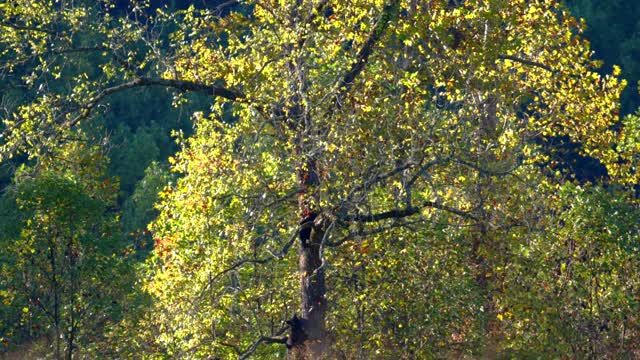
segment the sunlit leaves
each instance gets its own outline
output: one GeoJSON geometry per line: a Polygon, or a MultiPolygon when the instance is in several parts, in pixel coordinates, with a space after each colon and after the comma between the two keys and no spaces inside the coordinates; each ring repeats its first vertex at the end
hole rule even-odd
{"type": "Polygon", "coordinates": [[[50,342],[51,347],[38,355],[71,356],[79,347],[88,354],[92,343],[100,343],[97,332],[120,315],[119,303],[130,290],[126,290],[131,280],[124,247],[119,241],[115,219],[106,209],[114,205],[117,183],[101,175],[104,170],[104,158],[96,148],[85,147],[84,143],[69,143],[50,154],[57,160],[42,158],[38,166],[22,168],[15,177],[15,182],[3,196],[3,220],[0,224],[1,259],[8,265],[1,268],[3,301],[1,332],[9,347],[14,348],[24,342],[24,332],[36,337],[51,333],[56,335],[50,342]],[[22,314],[16,319],[11,309],[23,308],[22,314]]]}
{"type": "MultiPolygon", "coordinates": [[[[78,131],[109,86],[146,75],[234,90],[239,96],[211,98],[211,113],[194,113],[194,136],[176,133],[181,151],[169,160],[179,179],[161,191],[157,218],[151,226],[155,248],[142,283],[155,302],[142,323],[151,349],[177,358],[236,357],[262,336],[276,336],[298,306],[297,235],[304,210],[315,210],[326,223],[322,252],[330,303],[327,326],[335,337],[335,351],[367,358],[481,355],[484,346],[508,349],[542,349],[566,325],[553,317],[568,313],[557,294],[595,268],[590,263],[569,280],[569,263],[559,264],[559,277],[551,265],[560,254],[558,242],[575,232],[584,241],[599,241],[585,224],[598,225],[596,213],[589,212],[589,195],[563,185],[562,173],[546,166],[551,160],[543,151],[546,140],[564,136],[607,167],[612,183],[622,183],[636,176],[637,124],[635,117],[616,127],[618,95],[625,85],[616,75],[601,75],[579,25],[556,1],[468,0],[454,6],[448,1],[400,1],[397,11],[385,1],[348,2],[248,1],[227,16],[193,7],[176,13],[158,12],[154,20],[110,19],[99,28],[87,23],[102,23],[80,8],[59,21],[78,31],[87,25],[104,39],[99,77],[77,70],[65,91],[43,92],[7,119],[3,155],[25,153],[39,159],[78,131]],[[586,203],[568,203],[573,193],[586,203]],[[153,29],[170,29],[170,36],[153,29]]],[[[257,354],[265,357],[283,353],[283,347],[265,346],[257,354]]],[[[604,297],[625,292],[613,285],[598,288],[604,297]]],[[[56,78],[61,71],[44,59],[39,64],[56,78]]],[[[575,301],[586,296],[581,289],[565,294],[575,301]]],[[[621,261],[620,247],[611,245],[612,256],[621,261]]],[[[37,74],[24,80],[33,85],[43,82],[37,74]]],[[[602,281],[617,282],[619,278],[602,276],[602,281]]],[[[589,259],[602,259],[595,249],[589,259]]],[[[616,308],[633,309],[627,302],[616,308]]]]}
{"type": "MultiPolygon", "coordinates": [[[[585,152],[603,161],[613,174],[618,165],[614,148],[617,98],[624,85],[613,76],[599,76],[587,45],[578,38],[579,25],[555,3],[495,0],[468,2],[452,10],[442,2],[402,3],[403,9],[344,98],[335,103],[336,94],[346,88],[336,81],[352,67],[383,6],[357,2],[348,7],[332,3],[330,15],[316,17],[309,23],[299,23],[309,9],[288,3],[280,9],[257,2],[251,19],[239,14],[224,19],[208,18],[206,13],[190,12],[184,18],[191,25],[177,32],[177,76],[194,81],[217,82],[244,89],[246,100],[232,106],[237,117],[232,126],[199,117],[197,135],[182,142],[183,150],[174,161],[174,170],[185,174],[175,187],[167,191],[155,229],[158,246],[159,269],[148,287],[160,298],[160,306],[183,309],[168,321],[181,324],[178,345],[183,349],[207,338],[247,346],[248,333],[229,331],[202,335],[199,319],[214,317],[221,327],[250,323],[257,327],[261,316],[241,321],[244,311],[258,311],[246,299],[263,297],[263,289],[278,289],[275,293],[288,299],[290,288],[282,289],[249,264],[233,268],[237,261],[263,258],[277,252],[294,232],[297,217],[295,173],[306,170],[297,158],[313,154],[319,166],[319,208],[330,213],[378,213],[431,201],[459,210],[462,216],[427,207],[414,218],[367,224],[342,224],[333,230],[330,240],[352,239],[328,254],[330,298],[336,309],[329,314],[331,330],[340,335],[336,346],[347,351],[390,356],[397,347],[416,354],[471,351],[489,331],[500,331],[493,318],[513,319],[514,312],[494,311],[488,293],[507,285],[505,272],[511,259],[505,252],[514,242],[527,257],[532,251],[525,243],[545,224],[546,198],[536,196],[537,188],[555,189],[539,172],[541,138],[565,136],[583,144],[585,152]],[[310,119],[303,131],[288,111],[298,105],[310,119]],[[195,298],[202,312],[183,307],[195,298]],[[208,301],[199,300],[204,292],[215,292],[208,301]],[[231,315],[213,315],[232,308],[231,315]],[[402,319],[412,313],[413,324],[402,319]],[[430,303],[414,294],[430,296],[430,303]],[[293,86],[304,77],[304,87],[293,86]]],[[[275,278],[293,281],[290,256],[266,267],[272,271],[283,271],[275,278]]],[[[176,340],[165,336],[161,341],[168,346],[176,340]]]]}

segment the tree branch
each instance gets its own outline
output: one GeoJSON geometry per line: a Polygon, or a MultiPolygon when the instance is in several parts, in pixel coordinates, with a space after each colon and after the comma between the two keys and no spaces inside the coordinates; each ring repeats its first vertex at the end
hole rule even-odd
{"type": "Polygon", "coordinates": [[[233,90],[220,86],[209,85],[190,81],[155,78],[137,78],[130,82],[122,85],[129,85],[128,88],[150,86],[159,86],[171,88],[186,92],[199,92],[211,95],[215,97],[221,97],[229,100],[234,101],[244,98],[245,96],[241,91],[233,90]]]}
{"type": "Polygon", "coordinates": [[[217,15],[221,15],[225,10],[234,6],[239,5],[239,1],[237,0],[229,0],[216,6],[215,10],[214,10],[217,15]]]}
{"type": "MultiPolygon", "coordinates": [[[[353,188],[345,199],[341,202],[342,204],[351,202],[354,196],[359,192],[367,189],[373,185],[388,179],[400,173],[417,165],[416,163],[412,162],[407,162],[406,164],[399,166],[384,174],[376,173],[368,179],[367,179],[361,184],[353,188]]],[[[366,171],[363,173],[370,173],[376,166],[377,168],[380,164],[377,163],[372,166],[366,171]]]]}
{"type": "Polygon", "coordinates": [[[522,155],[520,155],[515,163],[509,168],[505,170],[501,171],[496,171],[484,168],[480,166],[464,160],[460,159],[453,160],[456,162],[463,165],[475,170],[479,172],[480,174],[488,176],[496,176],[498,177],[510,175],[514,175],[513,173],[516,169],[522,165],[524,159],[522,155]]]}
{"type": "Polygon", "coordinates": [[[389,225],[379,227],[371,230],[350,232],[340,240],[333,242],[327,241],[325,245],[331,247],[336,247],[342,245],[342,244],[359,236],[366,236],[373,235],[385,232],[394,228],[401,227],[405,225],[404,223],[397,223],[395,222],[389,225]]]}
{"type": "Polygon", "coordinates": [[[301,225],[299,230],[294,233],[287,243],[286,243],[278,254],[272,254],[264,258],[254,259],[246,259],[240,260],[235,263],[229,267],[216,274],[209,282],[208,286],[211,286],[217,279],[226,274],[246,264],[264,264],[274,259],[279,258],[287,254],[289,250],[295,241],[300,230],[311,227],[312,223],[308,223],[301,225]]]}
{"type": "Polygon", "coordinates": [[[91,46],[89,47],[82,47],[62,49],[53,49],[47,50],[41,53],[35,53],[28,55],[15,59],[14,64],[21,64],[29,60],[36,59],[43,56],[54,56],[67,54],[80,53],[93,52],[110,50],[110,48],[105,46],[91,46]]]}
{"type": "Polygon", "coordinates": [[[478,220],[479,219],[470,213],[433,201],[425,201],[420,206],[410,207],[403,209],[397,209],[375,214],[365,214],[347,215],[340,218],[340,220],[347,222],[353,222],[370,223],[390,219],[399,219],[411,216],[416,214],[428,207],[445,211],[466,218],[474,220],[478,220]]]}
{"type": "Polygon", "coordinates": [[[450,161],[449,158],[441,158],[443,159],[438,159],[431,161],[426,164],[422,165],[418,170],[406,184],[406,189],[410,189],[417,180],[424,175],[435,165],[444,164],[450,161]]]}
{"type": "Polygon", "coordinates": [[[21,25],[13,23],[2,21],[0,24],[1,27],[6,27],[21,31],[30,31],[44,33],[52,35],[58,34],[56,32],[52,30],[35,27],[21,25]]]}
{"type": "Polygon", "coordinates": [[[334,104],[336,108],[340,108],[343,101],[352,86],[354,81],[364,68],[373,52],[374,48],[388,28],[390,22],[398,12],[400,1],[398,0],[391,0],[390,3],[385,6],[379,19],[376,23],[373,30],[365,43],[359,52],[354,63],[349,71],[343,76],[338,85],[338,93],[334,104]]]}
{"type": "Polygon", "coordinates": [[[110,48],[105,46],[92,46],[90,47],[81,47],[75,48],[61,49],[57,50],[53,49],[45,52],[43,55],[48,55],[50,54],[55,55],[59,55],[73,53],[88,52],[101,51],[105,51],[110,50],[110,48]]]}
{"type": "Polygon", "coordinates": [[[311,23],[317,16],[317,15],[321,13],[330,0],[320,0],[314,7],[312,11],[305,19],[305,24],[311,23]]]}
{"type": "Polygon", "coordinates": [[[520,63],[526,65],[537,67],[541,68],[555,74],[556,73],[558,73],[558,71],[542,63],[524,59],[509,55],[500,54],[499,56],[498,54],[498,59],[504,60],[508,60],[520,63]]]}
{"type": "Polygon", "coordinates": [[[229,89],[224,87],[211,85],[183,80],[178,80],[155,78],[144,78],[140,77],[128,82],[104,89],[90,100],[88,104],[84,105],[80,110],[80,114],[68,123],[70,127],[85,119],[90,115],[94,108],[106,98],[111,95],[122,91],[134,88],[152,86],[159,86],[176,89],[185,92],[199,92],[234,101],[244,98],[244,94],[239,91],[229,89]]]}
{"type": "MultiPolygon", "coordinates": [[[[301,226],[295,231],[287,242],[277,254],[271,253],[270,255],[263,258],[248,258],[237,261],[227,268],[210,277],[206,285],[200,292],[197,298],[201,298],[205,291],[212,287],[215,282],[221,277],[247,264],[265,264],[275,259],[279,259],[286,255],[296,240],[300,231],[307,229],[313,226],[313,221],[299,225],[301,226]]],[[[195,300],[191,305],[195,307],[195,300]]]]}
{"type": "MultiPolygon", "coordinates": [[[[262,336],[251,345],[245,351],[238,359],[241,360],[245,360],[254,354],[258,347],[262,343],[272,344],[276,343],[281,344],[286,344],[287,340],[287,336],[270,337],[262,336]]],[[[284,332],[287,328],[285,326],[280,333],[284,332]]]]}

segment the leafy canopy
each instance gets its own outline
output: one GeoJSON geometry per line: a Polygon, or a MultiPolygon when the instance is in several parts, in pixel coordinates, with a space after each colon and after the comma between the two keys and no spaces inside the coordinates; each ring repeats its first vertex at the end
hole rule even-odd
{"type": "MultiPolygon", "coordinates": [[[[130,16],[115,18],[97,6],[79,5],[71,11],[57,11],[59,5],[38,1],[29,14],[14,0],[0,8],[14,22],[0,28],[11,64],[35,64],[35,75],[24,79],[29,87],[57,78],[59,71],[49,60],[77,48],[88,33],[99,51],[99,78],[75,73],[65,90],[40,93],[5,120],[1,155],[8,158],[22,152],[37,159],[76,132],[111,94],[151,85],[211,94],[211,115],[194,114],[194,136],[177,135],[181,151],[169,161],[182,178],[162,193],[157,220],[151,225],[156,245],[144,286],[155,299],[152,315],[143,322],[154,348],[174,357],[234,356],[253,353],[259,357],[284,351],[282,347],[259,345],[272,342],[299,305],[299,291],[326,272],[328,306],[326,321],[335,351],[362,357],[433,356],[476,349],[501,330],[508,334],[502,346],[517,347],[548,335],[543,331],[512,330],[498,322],[507,312],[499,295],[505,286],[521,295],[524,290],[497,273],[533,240],[554,241],[543,234],[561,178],[543,164],[548,160],[541,148],[550,137],[566,137],[581,144],[583,153],[601,161],[615,181],[630,182],[637,176],[631,146],[616,148],[630,137],[627,127],[618,127],[618,97],[625,85],[616,67],[611,75],[600,75],[587,42],[580,38],[581,26],[556,1],[468,0],[454,7],[450,1],[356,0],[347,4],[337,1],[246,1],[223,17],[223,9],[146,13],[135,5],[130,16]],[[312,213],[319,216],[312,226],[323,234],[316,244],[321,261],[311,273],[298,274],[293,248],[301,232],[300,219],[312,213]]],[[[526,322],[534,318],[525,310],[511,313],[526,322]]]]}

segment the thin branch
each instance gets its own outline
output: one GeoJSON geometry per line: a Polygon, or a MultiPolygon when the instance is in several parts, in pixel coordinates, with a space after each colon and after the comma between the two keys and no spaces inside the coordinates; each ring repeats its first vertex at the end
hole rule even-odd
{"type": "Polygon", "coordinates": [[[393,18],[398,12],[400,1],[398,0],[391,0],[391,2],[385,6],[379,19],[376,23],[373,30],[365,43],[359,52],[350,70],[343,76],[338,85],[338,92],[334,104],[334,108],[340,108],[343,101],[357,77],[363,70],[373,52],[374,48],[386,31],[393,18]]]}
{"type": "Polygon", "coordinates": [[[467,161],[460,159],[453,160],[456,162],[478,171],[480,174],[490,176],[498,176],[498,177],[502,176],[513,175],[513,172],[522,165],[523,161],[523,157],[519,156],[516,162],[509,168],[505,170],[501,171],[496,171],[488,169],[482,167],[467,161]]]}
{"type": "Polygon", "coordinates": [[[191,301],[189,313],[190,313],[203,297],[206,291],[210,289],[219,278],[247,264],[265,264],[275,259],[282,259],[288,252],[293,245],[297,237],[301,230],[308,228],[314,224],[308,223],[306,224],[302,224],[295,233],[293,233],[291,237],[278,253],[271,253],[267,256],[263,258],[251,258],[239,260],[223,270],[212,276],[210,276],[205,286],[200,291],[191,301]]]}
{"type": "Polygon", "coordinates": [[[186,92],[199,92],[227,99],[233,101],[240,100],[246,96],[240,91],[229,89],[224,87],[189,81],[157,78],[138,78],[130,82],[122,85],[130,84],[128,88],[150,86],[159,86],[171,88],[186,92]]]}
{"type": "MultiPolygon", "coordinates": [[[[223,342],[219,342],[220,345],[231,348],[238,356],[242,355],[242,352],[238,346],[229,343],[223,342]]],[[[189,352],[196,350],[200,345],[197,345],[190,349],[189,348],[189,352]]]]}
{"type": "Polygon", "coordinates": [[[335,242],[326,242],[325,246],[334,247],[340,246],[342,244],[359,236],[365,236],[372,235],[384,232],[400,226],[399,224],[392,224],[366,231],[359,231],[351,232],[347,235],[341,239],[335,242]]]}
{"type": "MultiPolygon", "coordinates": [[[[354,195],[361,191],[365,190],[370,187],[377,183],[388,179],[400,173],[417,165],[416,163],[412,162],[407,162],[405,165],[399,166],[384,174],[376,173],[373,176],[366,180],[361,184],[353,188],[350,192],[346,199],[341,203],[346,203],[350,202],[354,195]]],[[[380,164],[376,163],[368,169],[365,173],[369,173],[376,167],[380,167],[380,164]]]]}
{"type": "Polygon", "coordinates": [[[406,227],[411,229],[411,225],[419,223],[421,221],[403,222],[396,221],[391,224],[383,226],[369,230],[364,230],[354,231],[349,233],[345,236],[339,240],[335,242],[326,242],[325,246],[331,247],[335,247],[339,246],[348,241],[358,237],[373,235],[385,232],[392,229],[402,227],[406,227]]]}
{"type": "Polygon", "coordinates": [[[41,53],[35,53],[21,57],[15,58],[13,64],[21,64],[27,61],[39,58],[39,57],[52,55],[54,56],[67,54],[80,53],[103,51],[109,50],[109,48],[105,46],[93,46],[89,47],[84,47],[61,49],[53,49],[47,50],[41,53]]]}
{"type": "Polygon", "coordinates": [[[421,167],[407,183],[406,186],[407,189],[410,189],[416,181],[427,173],[433,166],[442,164],[446,163],[450,161],[449,158],[443,158],[441,159],[437,159],[429,162],[421,167]]]}
{"type": "Polygon", "coordinates": [[[304,190],[298,189],[291,191],[284,195],[284,196],[277,198],[270,202],[265,204],[264,205],[265,208],[270,208],[282,202],[290,199],[294,196],[300,194],[304,192],[304,190]]]}
{"type": "Polygon", "coordinates": [[[304,23],[307,24],[312,22],[324,9],[330,0],[320,0],[314,7],[311,13],[305,18],[304,23]]]}
{"type": "Polygon", "coordinates": [[[56,50],[54,49],[47,51],[40,55],[46,55],[50,54],[55,55],[59,55],[73,53],[87,52],[100,51],[105,51],[110,50],[110,48],[106,46],[93,46],[89,47],[83,47],[63,49],[56,50]]]}
{"type": "Polygon", "coordinates": [[[325,231],[319,247],[319,256],[321,259],[321,265],[312,272],[314,273],[308,277],[314,276],[321,270],[325,268],[326,266],[326,259],[324,255],[324,247],[331,232],[335,225],[336,221],[332,221],[329,225],[325,231]]]}
{"type": "MultiPolygon", "coordinates": [[[[238,359],[241,360],[245,360],[252,356],[255,352],[261,343],[272,344],[278,343],[279,344],[286,344],[287,340],[287,336],[270,337],[262,336],[251,345],[245,351],[238,359]]],[[[284,331],[288,327],[284,327],[280,333],[284,332],[284,331]]]]}
{"type": "Polygon", "coordinates": [[[272,260],[277,258],[281,258],[288,253],[289,250],[295,241],[300,230],[310,227],[313,224],[311,223],[301,225],[299,230],[293,234],[289,240],[283,247],[279,253],[273,254],[263,258],[255,259],[246,259],[240,260],[235,263],[229,267],[216,274],[215,276],[211,278],[207,287],[211,286],[214,282],[222,276],[241,267],[246,264],[264,264],[272,260]]]}
{"type": "MultiPolygon", "coordinates": [[[[202,289],[198,298],[200,298],[204,292],[208,290],[218,279],[227,274],[247,264],[264,264],[276,259],[280,259],[286,255],[294,243],[300,231],[310,228],[314,224],[311,222],[310,222],[299,225],[301,226],[295,231],[287,242],[278,253],[271,253],[270,255],[263,258],[253,258],[243,259],[236,262],[229,267],[219,272],[215,275],[211,277],[205,287],[202,289]]],[[[191,306],[195,306],[194,302],[191,306]]]]}
{"type": "Polygon", "coordinates": [[[231,7],[238,5],[239,5],[239,1],[237,0],[230,0],[216,6],[216,7],[214,11],[217,15],[221,15],[224,11],[231,7]]]}
{"type": "Polygon", "coordinates": [[[559,71],[539,62],[523,59],[514,56],[501,54],[499,56],[498,54],[498,59],[504,60],[508,60],[520,63],[526,65],[537,67],[541,68],[555,74],[559,72],[559,71]]]}
{"type": "Polygon", "coordinates": [[[1,27],[6,27],[22,31],[28,31],[39,32],[54,35],[58,33],[52,30],[35,27],[21,25],[13,23],[2,21],[0,24],[1,27]]]}

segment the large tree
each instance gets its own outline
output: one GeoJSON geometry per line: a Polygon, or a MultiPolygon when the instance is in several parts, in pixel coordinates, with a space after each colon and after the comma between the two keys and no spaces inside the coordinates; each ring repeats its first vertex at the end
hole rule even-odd
{"type": "Polygon", "coordinates": [[[137,88],[162,86],[182,92],[202,92],[211,95],[211,115],[193,115],[195,135],[178,139],[183,149],[172,160],[173,170],[183,175],[177,183],[163,192],[158,219],[154,223],[155,250],[145,288],[155,297],[154,315],[142,322],[156,331],[156,350],[175,357],[241,356],[287,351],[289,358],[430,356],[501,346],[501,324],[494,320],[504,312],[499,295],[510,282],[495,273],[515,258],[508,255],[513,244],[527,244],[544,226],[557,176],[540,148],[549,137],[563,137],[583,145],[583,152],[602,162],[613,178],[632,178],[634,163],[614,146],[625,130],[616,126],[619,94],[624,85],[615,75],[599,76],[587,42],[579,38],[580,26],[558,3],[511,0],[427,1],[408,0],[304,1],[228,1],[214,9],[148,13],[135,3],[129,15],[117,17],[95,4],[16,1],[2,3],[2,52],[7,72],[26,65],[35,69],[24,81],[38,91],[4,123],[2,157],[25,153],[34,158],[49,156],[50,148],[73,137],[111,95],[137,88]],[[70,66],[86,52],[98,52],[101,76],[92,79],[70,66]],[[51,87],[62,76],[66,86],[51,87]]]}

